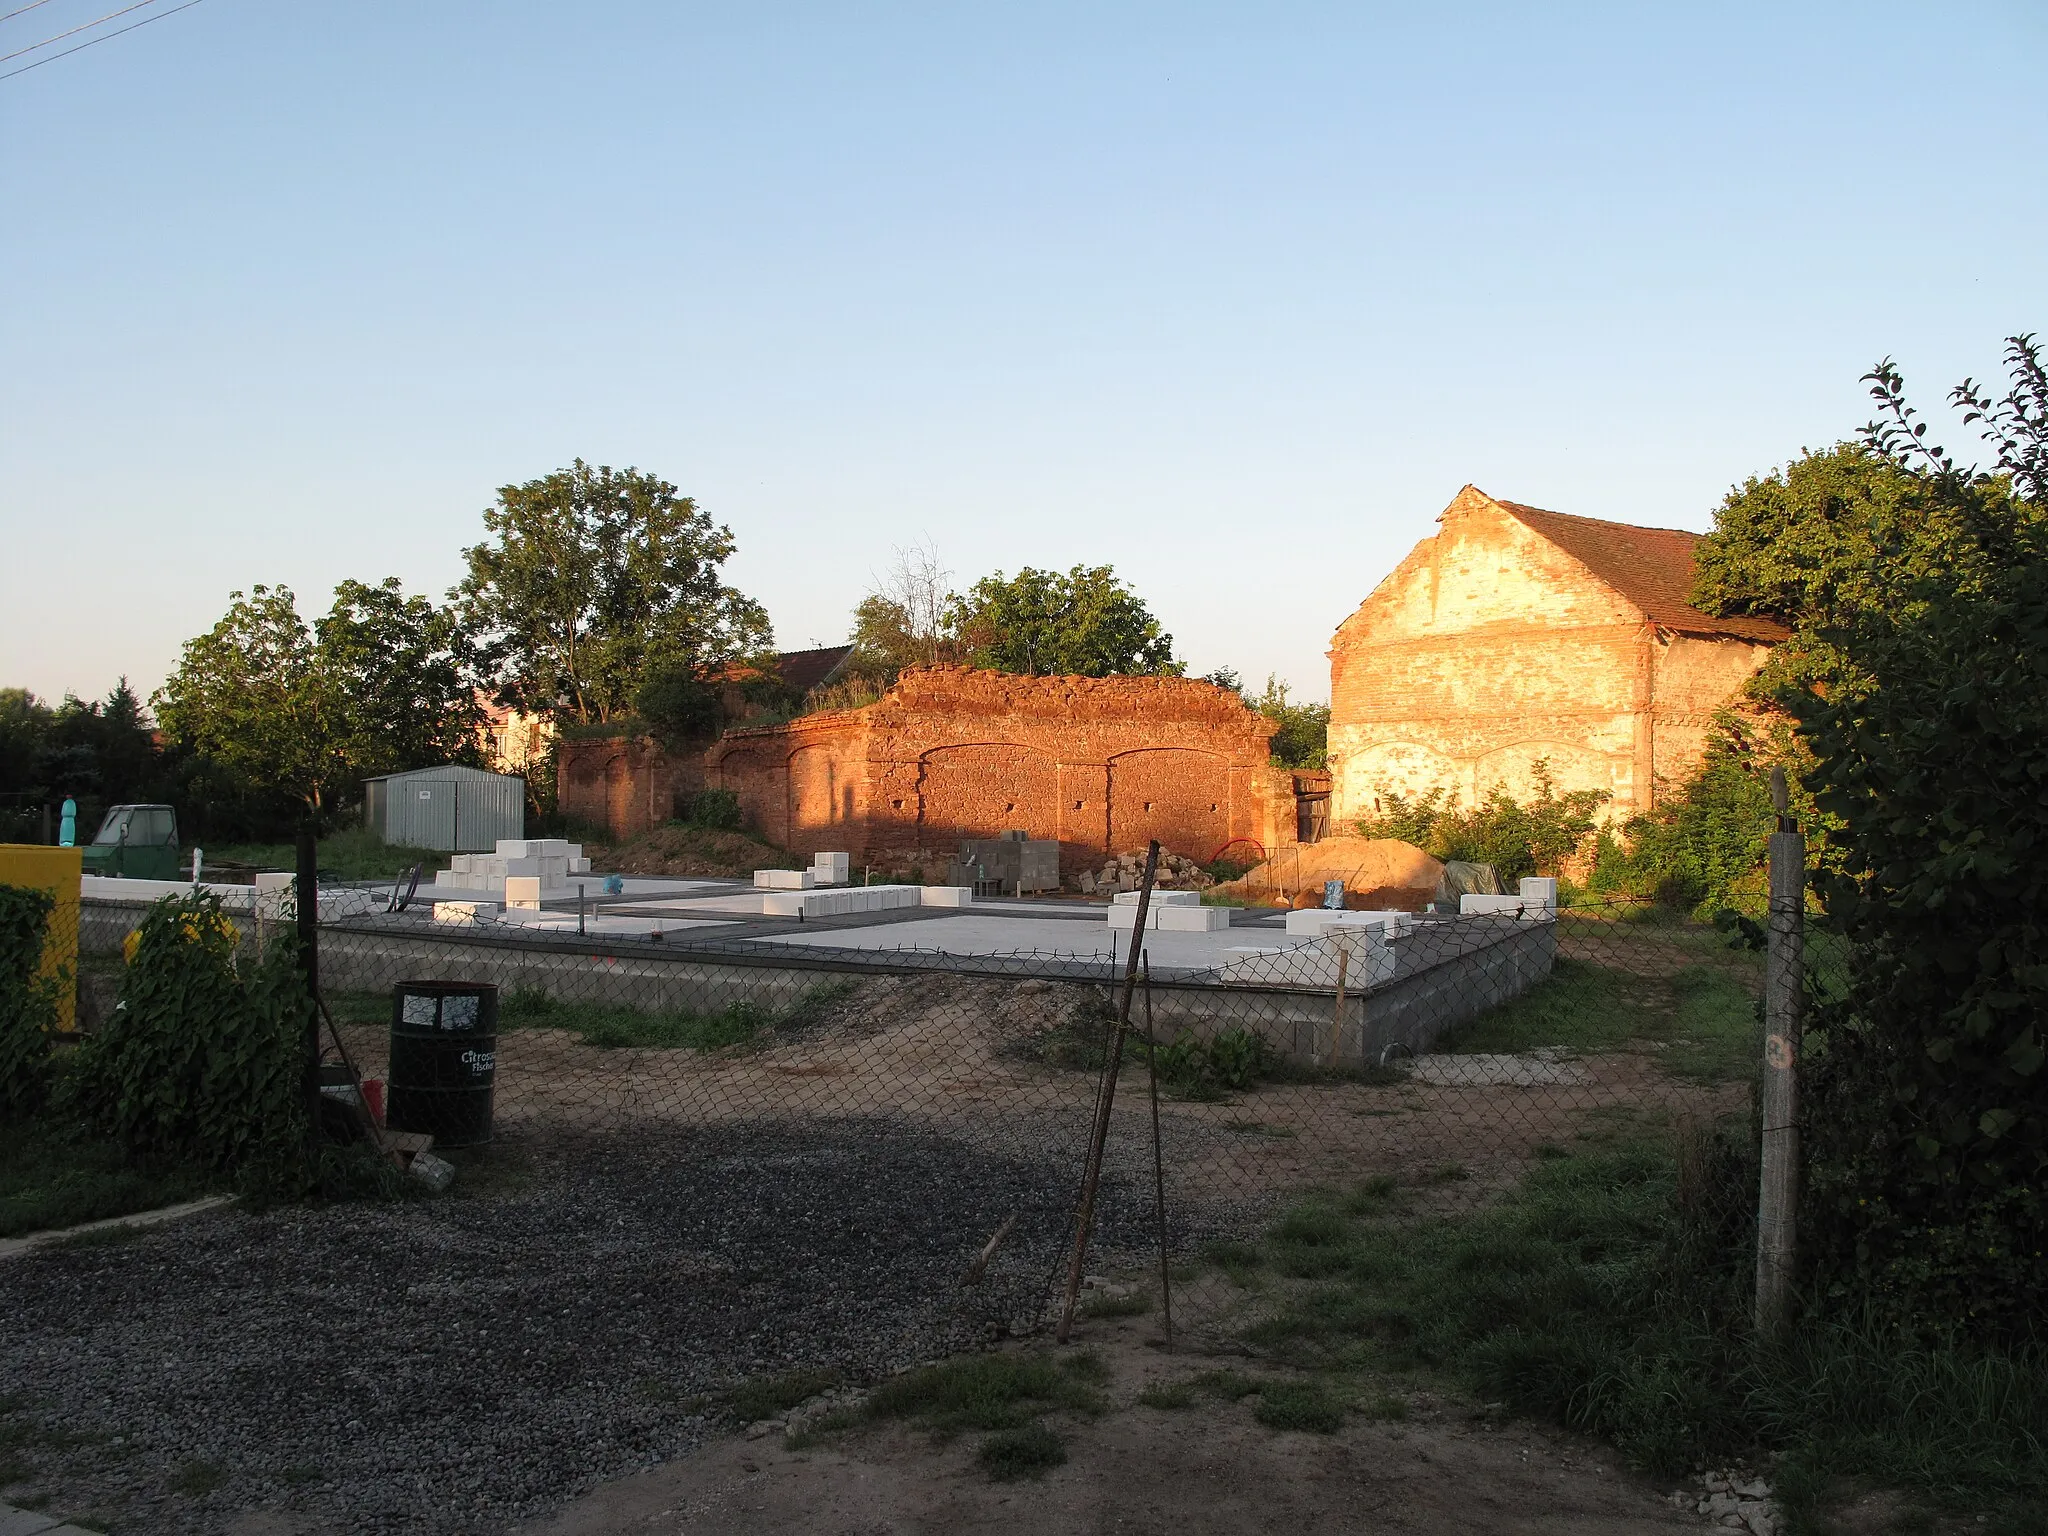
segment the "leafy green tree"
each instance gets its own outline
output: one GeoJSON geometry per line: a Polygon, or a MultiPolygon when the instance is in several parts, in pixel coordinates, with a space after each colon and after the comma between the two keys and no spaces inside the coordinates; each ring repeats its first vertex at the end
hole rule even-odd
{"type": "Polygon", "coordinates": [[[965,595],[954,598],[948,609],[948,628],[956,635],[971,665],[1002,671],[1042,675],[1182,675],[1185,666],[1172,657],[1172,641],[1141,599],[1107,567],[1076,566],[1065,574],[1026,567],[1010,578],[998,572],[977,582],[965,595]]]}
{"type": "Polygon", "coordinates": [[[962,659],[959,638],[949,625],[949,608],[959,600],[950,590],[951,572],[944,567],[935,548],[927,542],[894,549],[893,562],[855,609],[851,641],[854,651],[847,674],[884,687],[908,667],[937,665],[962,659]]]}
{"type": "Polygon", "coordinates": [[[1811,686],[1790,700],[1815,759],[1811,780],[1820,806],[1839,820],[1843,867],[1816,880],[1830,926],[1849,942],[1848,965],[1813,1013],[1809,1111],[1811,1205],[1825,1275],[1917,1327],[1927,1320],[2012,1339],[2031,1335],[2048,1302],[2048,948],[2048,516],[2048,375],[2032,336],[2008,338],[2009,390],[1996,400],[1967,380],[1950,399],[1997,450],[1995,469],[1964,469],[1933,444],[1888,361],[1868,376],[1882,415],[1866,429],[1866,446],[1914,481],[1930,522],[1954,533],[1953,559],[1918,565],[1893,598],[1844,613],[1833,637],[1854,668],[1854,686],[1811,686]]]}
{"type": "Polygon", "coordinates": [[[479,658],[504,698],[530,711],[563,711],[584,725],[630,715],[651,668],[683,669],[709,680],[726,665],[772,646],[772,630],[762,607],[722,581],[720,571],[737,546],[729,532],[656,474],[587,465],[579,459],[569,467],[522,485],[505,485],[483,517],[490,539],[465,551],[469,571],[460,589],[466,621],[480,642],[479,658]]]}
{"type": "Polygon", "coordinates": [[[227,613],[208,632],[185,643],[179,664],[152,701],[159,719],[169,735],[258,790],[275,792],[316,815],[329,806],[351,777],[343,749],[350,736],[346,699],[321,663],[312,631],[300,617],[290,588],[258,586],[245,595],[234,591],[227,613]]]}
{"type": "Polygon", "coordinates": [[[395,577],[375,586],[344,580],[328,613],[308,627],[289,588],[260,586],[232,594],[229,610],[209,632],[186,643],[179,665],[153,701],[165,732],[197,759],[195,787],[210,799],[242,804],[260,822],[288,804],[317,817],[351,798],[365,777],[445,762],[478,760],[480,715],[470,677],[468,647],[453,613],[420,596],[407,597],[395,577]]]}
{"type": "Polygon", "coordinates": [[[1270,743],[1271,761],[1277,767],[1300,770],[1320,770],[1326,767],[1331,706],[1323,702],[1292,703],[1289,686],[1270,673],[1262,695],[1246,701],[1278,727],[1270,743]]]}
{"type": "Polygon", "coordinates": [[[333,694],[342,702],[337,749],[352,774],[362,777],[448,762],[481,763],[482,710],[477,702],[472,649],[454,611],[421,595],[407,596],[395,576],[373,587],[350,579],[338,585],[330,611],[313,625],[316,663],[333,694]]]}

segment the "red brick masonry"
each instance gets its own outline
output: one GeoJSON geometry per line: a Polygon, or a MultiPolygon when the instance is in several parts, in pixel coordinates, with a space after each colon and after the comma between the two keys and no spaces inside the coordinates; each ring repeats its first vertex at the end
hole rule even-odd
{"type": "Polygon", "coordinates": [[[1153,836],[1170,850],[1205,861],[1232,840],[1251,839],[1267,851],[1296,839],[1291,776],[1268,765],[1271,724],[1228,691],[1186,678],[1031,677],[952,667],[907,671],[880,701],[861,709],[814,714],[782,725],[729,731],[697,764],[673,762],[649,743],[609,739],[562,742],[559,769],[564,810],[626,836],[664,820],[674,794],[701,786],[735,790],[750,824],[770,841],[800,853],[846,849],[862,864],[934,863],[952,855],[959,840],[1017,830],[1061,842],[1063,869],[1091,867],[1107,852],[1140,848],[1153,836]]]}

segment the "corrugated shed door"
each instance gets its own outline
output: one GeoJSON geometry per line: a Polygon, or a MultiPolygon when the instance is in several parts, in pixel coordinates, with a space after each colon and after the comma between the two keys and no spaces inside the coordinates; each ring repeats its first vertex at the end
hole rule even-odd
{"type": "Polygon", "coordinates": [[[492,851],[498,839],[516,839],[522,837],[525,802],[525,780],[510,776],[466,775],[459,781],[460,809],[456,831],[458,852],[492,851]]]}
{"type": "Polygon", "coordinates": [[[414,846],[445,851],[456,851],[458,795],[457,781],[450,779],[406,778],[390,781],[388,791],[392,800],[389,816],[392,841],[414,846]]]}

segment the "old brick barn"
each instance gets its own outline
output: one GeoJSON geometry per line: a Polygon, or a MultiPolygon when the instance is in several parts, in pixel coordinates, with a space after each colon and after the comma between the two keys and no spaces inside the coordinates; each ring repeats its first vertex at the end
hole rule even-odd
{"type": "Polygon", "coordinates": [[[1531,762],[1546,758],[1559,790],[1596,789],[1611,795],[1608,814],[1623,818],[1653,806],[1659,782],[1677,782],[1698,762],[1714,713],[1730,701],[1786,632],[1766,619],[1710,617],[1688,603],[1698,534],[1578,518],[1494,498],[1467,484],[1440,516],[1440,532],[1420,542],[1336,631],[1331,649],[1332,711],[1329,746],[1333,826],[1372,813],[1387,790],[1411,795],[1443,787],[1471,804],[1497,785],[1522,798],[1531,793],[1531,762]]]}

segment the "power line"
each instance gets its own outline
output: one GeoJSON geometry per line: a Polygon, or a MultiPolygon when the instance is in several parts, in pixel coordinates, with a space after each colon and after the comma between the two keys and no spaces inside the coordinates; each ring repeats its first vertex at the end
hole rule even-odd
{"type": "Polygon", "coordinates": [[[31,0],[30,4],[22,6],[15,10],[0,15],[0,23],[11,19],[50,2],[48,0],[31,0]]]}
{"type": "Polygon", "coordinates": [[[0,63],[38,50],[55,42],[100,25],[107,21],[157,2],[157,0],[136,0],[133,4],[84,24],[79,25],[36,44],[0,56],[0,63]]]}
{"type": "MultiPolygon", "coordinates": [[[[24,65],[0,75],[0,80],[4,80],[90,47],[169,16],[198,4],[201,0],[184,0],[184,2],[168,10],[75,45],[43,59],[24,65]]],[[[141,0],[141,3],[155,3],[155,0],[141,0]]],[[[112,17],[102,17],[102,22],[112,17]]],[[[130,10],[140,7],[130,6],[130,10]]],[[[124,14],[119,11],[113,15],[124,14]]]]}

